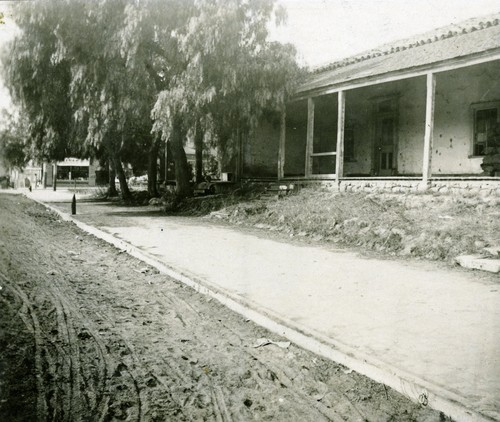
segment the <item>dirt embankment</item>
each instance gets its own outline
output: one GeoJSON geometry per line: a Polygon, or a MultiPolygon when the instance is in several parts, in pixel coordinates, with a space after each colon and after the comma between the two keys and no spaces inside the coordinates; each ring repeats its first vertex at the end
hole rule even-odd
{"type": "MultiPolygon", "coordinates": [[[[267,196],[255,191],[245,195],[234,195],[189,199],[180,204],[175,212],[196,215],[209,215],[214,219],[236,225],[250,226],[282,236],[318,243],[332,244],[370,251],[383,255],[439,261],[446,261],[453,264],[456,256],[466,254],[488,254],[484,248],[500,246],[500,198],[475,195],[436,194],[432,192],[403,194],[391,193],[339,193],[325,188],[307,188],[278,200],[277,195],[267,196]]],[[[167,206],[167,211],[172,212],[167,206]]]]}
{"type": "Polygon", "coordinates": [[[254,343],[262,337],[280,340],[270,333],[201,295],[176,283],[136,260],[93,237],[84,234],[71,224],[62,222],[53,214],[23,197],[1,194],[0,203],[0,421],[46,420],[62,421],[77,420],[100,421],[230,420],[363,421],[436,421],[444,419],[439,413],[417,406],[390,389],[294,346],[281,348],[273,344],[255,348],[254,343]]]}

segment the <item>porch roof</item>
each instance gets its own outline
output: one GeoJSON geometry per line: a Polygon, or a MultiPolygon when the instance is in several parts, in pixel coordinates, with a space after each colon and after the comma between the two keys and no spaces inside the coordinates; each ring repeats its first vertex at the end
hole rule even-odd
{"type": "Polygon", "coordinates": [[[373,80],[374,84],[385,75],[402,73],[410,70],[424,69],[456,59],[461,59],[487,53],[500,53],[500,13],[484,18],[475,18],[462,23],[435,30],[410,39],[401,40],[320,68],[310,74],[305,83],[300,86],[296,92],[299,96],[311,92],[321,92],[321,90],[365,80],[373,80]]]}

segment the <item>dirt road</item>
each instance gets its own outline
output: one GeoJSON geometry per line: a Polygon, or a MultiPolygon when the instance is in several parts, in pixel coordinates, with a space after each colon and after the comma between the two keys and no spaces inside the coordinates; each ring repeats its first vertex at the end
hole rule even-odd
{"type": "Polygon", "coordinates": [[[273,344],[253,348],[260,337],[284,341],[231,311],[158,273],[141,262],[64,222],[41,206],[19,195],[0,195],[0,421],[52,420],[57,421],[103,421],[120,420],[137,421],[202,420],[225,421],[236,420],[331,421],[437,421],[445,419],[436,412],[417,406],[392,390],[292,345],[282,348],[273,344]]]}

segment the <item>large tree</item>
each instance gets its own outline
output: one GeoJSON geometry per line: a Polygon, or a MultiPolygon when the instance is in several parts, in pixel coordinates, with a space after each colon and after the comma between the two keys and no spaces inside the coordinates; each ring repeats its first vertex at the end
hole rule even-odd
{"type": "MultiPolygon", "coordinates": [[[[156,121],[155,128],[171,134],[174,159],[181,170],[176,172],[177,192],[182,196],[190,194],[184,167],[181,142],[188,128],[196,127],[196,148],[200,148],[203,130],[210,129],[219,150],[226,151],[232,143],[238,149],[243,136],[248,135],[265,112],[276,112],[283,109],[285,100],[299,74],[295,59],[295,50],[290,46],[269,41],[268,25],[273,18],[279,23],[284,11],[277,7],[274,0],[251,1],[247,0],[199,0],[196,4],[185,30],[178,33],[179,47],[186,65],[182,73],[176,75],[168,89],[161,92],[153,110],[156,121]]],[[[196,156],[201,156],[199,149],[196,156]]]]}
{"type": "Polygon", "coordinates": [[[21,30],[20,35],[14,38],[9,49],[3,55],[3,70],[7,85],[15,102],[21,109],[29,124],[29,133],[35,155],[39,160],[59,160],[69,155],[78,155],[80,151],[79,145],[73,142],[72,132],[73,128],[69,91],[71,80],[70,62],[57,59],[61,52],[57,49],[58,41],[57,27],[61,16],[55,3],[45,2],[27,2],[16,11],[17,23],[21,30]]]}
{"type": "Polygon", "coordinates": [[[266,110],[276,111],[283,107],[285,97],[297,72],[292,48],[268,41],[268,23],[279,15],[274,0],[145,0],[138,2],[123,0],[40,0],[24,4],[17,20],[22,34],[15,39],[8,64],[10,85],[28,116],[35,149],[44,158],[59,159],[65,156],[96,153],[108,156],[119,179],[123,198],[130,197],[121,161],[138,161],[147,156],[150,194],[156,194],[156,163],[161,140],[169,140],[176,171],[177,193],[183,197],[191,193],[190,174],[183,146],[188,134],[196,134],[198,157],[205,138],[203,132],[210,129],[219,149],[223,150],[249,132],[266,110]]]}
{"type": "Polygon", "coordinates": [[[4,118],[4,126],[0,133],[0,159],[6,168],[13,169],[11,168],[23,169],[28,162],[32,154],[31,151],[31,144],[29,141],[29,136],[28,120],[14,113],[12,114],[6,114],[4,118]]]}
{"type": "MultiPolygon", "coordinates": [[[[70,96],[76,124],[84,125],[86,130],[85,145],[91,148],[104,149],[119,180],[122,197],[127,200],[131,197],[122,163],[124,151],[137,141],[136,126],[141,124],[142,116],[148,112],[142,101],[143,91],[150,89],[146,81],[128,67],[126,57],[122,50],[122,34],[127,14],[128,1],[120,0],[101,0],[93,2],[87,2],[83,0],[62,0],[62,4],[71,9],[71,18],[66,20],[60,28],[60,48],[72,63],[71,70],[72,78],[70,96]]],[[[114,181],[109,182],[113,187],[114,181]]]]}
{"type": "Polygon", "coordinates": [[[184,58],[180,53],[178,43],[178,34],[182,32],[193,10],[193,0],[145,0],[137,3],[131,3],[127,6],[124,26],[121,32],[122,50],[128,69],[144,81],[148,82],[148,90],[143,84],[140,95],[143,107],[141,116],[143,139],[147,138],[148,170],[148,189],[151,195],[156,195],[157,165],[157,160],[162,140],[161,132],[152,133],[151,109],[156,101],[158,93],[168,88],[173,78],[185,68],[184,58]]]}
{"type": "MultiPolygon", "coordinates": [[[[63,0],[55,2],[44,0],[23,3],[18,6],[14,14],[16,22],[20,29],[3,58],[6,79],[14,100],[21,109],[21,113],[28,118],[33,152],[36,158],[43,160],[60,160],[69,156],[87,156],[96,151],[112,156],[101,142],[95,142],[97,128],[95,114],[97,109],[105,110],[106,106],[95,100],[95,87],[82,71],[88,66],[92,66],[99,71],[98,63],[90,63],[93,58],[89,51],[99,49],[96,19],[91,18],[85,2],[81,0],[63,0]]],[[[129,193],[125,186],[124,193],[129,193]]],[[[92,2],[93,7],[98,5],[92,2]]]]}
{"type": "MultiPolygon", "coordinates": [[[[45,158],[60,159],[67,155],[90,154],[99,151],[107,155],[119,179],[123,198],[128,199],[130,195],[122,165],[123,158],[131,158],[137,162],[142,159],[149,159],[150,193],[156,194],[156,163],[159,145],[158,136],[151,133],[152,123],[150,112],[158,92],[163,86],[166,55],[156,47],[158,35],[171,34],[174,29],[172,19],[174,6],[179,7],[180,1],[145,1],[141,5],[123,0],[61,0],[57,1],[39,0],[22,6],[17,16],[21,32],[13,44],[7,64],[10,85],[29,115],[34,134],[35,148],[45,158]],[[165,18],[166,28],[161,26],[161,17],[165,18]]],[[[115,187],[112,179],[110,187],[115,187]]]]}

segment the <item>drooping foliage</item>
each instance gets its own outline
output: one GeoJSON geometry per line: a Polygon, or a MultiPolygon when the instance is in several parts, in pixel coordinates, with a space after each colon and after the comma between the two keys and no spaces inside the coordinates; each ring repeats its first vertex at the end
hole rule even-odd
{"type": "Polygon", "coordinates": [[[152,120],[151,111],[159,92],[169,87],[172,78],[184,68],[183,59],[179,52],[177,35],[185,25],[192,10],[192,0],[145,0],[137,3],[131,3],[127,6],[124,26],[121,32],[122,45],[121,50],[127,66],[133,74],[147,83],[148,87],[140,88],[140,93],[135,94],[142,96],[145,109],[141,109],[136,122],[142,122],[134,128],[143,134],[142,141],[147,137],[148,145],[146,149],[148,156],[148,189],[152,195],[156,193],[156,164],[162,138],[158,133],[152,131],[152,120]]]}
{"type": "Polygon", "coordinates": [[[128,162],[148,169],[150,194],[156,194],[156,164],[161,141],[168,139],[175,163],[177,192],[181,196],[190,195],[190,174],[183,146],[188,136],[196,137],[198,149],[203,147],[204,140],[209,138],[220,151],[227,150],[253,129],[264,113],[279,112],[299,72],[294,59],[294,48],[268,41],[268,26],[271,19],[281,20],[281,12],[273,0],[40,0],[23,4],[15,15],[21,31],[4,60],[7,70],[7,80],[15,99],[27,116],[33,149],[39,158],[57,160],[69,155],[87,155],[107,156],[120,181],[122,194],[126,197],[130,195],[121,162],[128,162]]]}
{"type": "Polygon", "coordinates": [[[238,143],[240,138],[250,133],[264,113],[272,113],[283,109],[286,97],[292,89],[300,73],[295,61],[295,51],[293,47],[269,41],[268,25],[271,19],[281,20],[284,12],[271,0],[250,1],[246,0],[200,0],[195,3],[194,11],[184,31],[179,33],[179,48],[186,65],[182,72],[174,77],[169,88],[161,92],[153,110],[155,128],[167,133],[179,130],[195,127],[199,130],[211,131],[211,138],[220,151],[224,151],[238,143]]]}
{"type": "Polygon", "coordinates": [[[57,50],[58,38],[57,26],[60,14],[56,10],[55,3],[45,2],[29,2],[19,9],[17,15],[17,23],[23,34],[15,38],[9,51],[4,56],[4,65],[6,81],[13,98],[17,103],[22,105],[22,112],[27,117],[29,124],[29,134],[34,146],[33,150],[38,158],[43,160],[62,159],[66,156],[78,154],[79,145],[72,142],[72,119],[69,95],[69,86],[71,81],[70,62],[59,58],[61,51],[57,50]]]}
{"type": "Polygon", "coordinates": [[[5,125],[0,132],[0,159],[5,168],[10,169],[17,169],[22,170],[28,162],[31,155],[31,145],[28,141],[29,137],[28,119],[12,114],[5,116],[5,125]]]}

